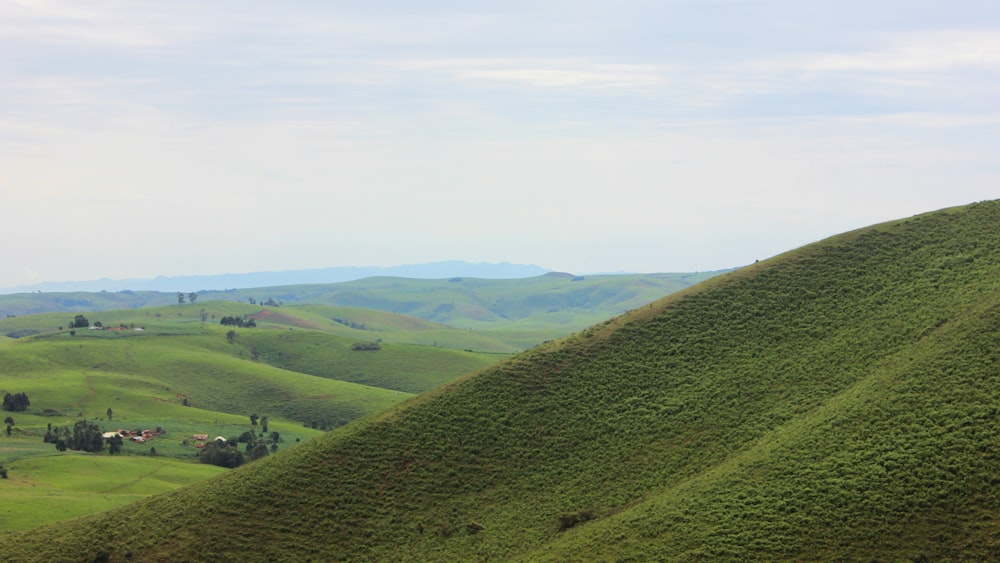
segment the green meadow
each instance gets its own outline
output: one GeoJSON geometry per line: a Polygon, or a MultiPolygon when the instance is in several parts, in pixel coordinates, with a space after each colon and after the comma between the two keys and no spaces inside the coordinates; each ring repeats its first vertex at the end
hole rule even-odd
{"type": "Polygon", "coordinates": [[[26,393],[32,403],[26,411],[7,413],[15,420],[9,436],[0,436],[0,458],[11,475],[0,490],[0,503],[7,508],[0,522],[0,531],[25,529],[117,506],[215,475],[224,469],[199,463],[196,435],[231,438],[253,429],[249,415],[268,416],[268,433],[278,432],[277,451],[289,448],[364,415],[379,412],[435,386],[495,362],[501,355],[384,341],[376,351],[355,351],[352,344],[374,341],[373,331],[401,342],[405,331],[443,327],[395,315],[368,311],[321,308],[297,311],[267,310],[233,301],[146,309],[88,313],[93,322],[125,330],[69,329],[73,315],[50,313],[4,319],[5,328],[38,330],[31,336],[0,341],[0,393],[26,393]],[[79,420],[94,421],[103,431],[161,429],[165,432],[148,443],[125,442],[119,455],[60,452],[42,440],[49,428],[71,427],[79,420]],[[231,331],[212,318],[255,313],[260,321],[257,328],[231,331]]]}
{"type": "Polygon", "coordinates": [[[0,513],[0,526],[5,531],[24,530],[128,504],[145,497],[173,490],[208,478],[227,470],[212,465],[198,464],[167,457],[142,455],[102,456],[55,452],[50,443],[45,445],[44,452],[30,445],[10,445],[5,442],[0,453],[6,459],[14,458],[14,462],[6,463],[10,476],[4,483],[0,513]]]}

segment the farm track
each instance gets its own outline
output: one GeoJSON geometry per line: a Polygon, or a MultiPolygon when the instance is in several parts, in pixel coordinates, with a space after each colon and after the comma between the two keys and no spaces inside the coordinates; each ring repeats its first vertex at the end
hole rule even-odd
{"type": "Polygon", "coordinates": [[[92,377],[88,375],[84,378],[87,385],[88,391],[86,396],[78,400],[72,404],[73,407],[77,407],[93,398],[96,393],[96,391],[92,384],[92,377]]]}
{"type": "Polygon", "coordinates": [[[133,485],[153,475],[162,469],[165,466],[161,464],[149,472],[141,474],[135,479],[118,485],[109,489],[100,492],[100,494],[111,494],[133,485]]]}

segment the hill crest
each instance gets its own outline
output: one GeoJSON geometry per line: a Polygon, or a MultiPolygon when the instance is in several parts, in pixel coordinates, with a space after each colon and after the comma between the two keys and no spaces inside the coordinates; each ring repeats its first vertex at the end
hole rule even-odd
{"type": "Polygon", "coordinates": [[[44,291],[71,292],[128,291],[198,292],[203,291],[317,283],[333,283],[379,276],[391,276],[424,279],[450,278],[458,276],[494,279],[506,279],[530,277],[545,274],[548,270],[539,266],[507,263],[474,263],[462,261],[443,261],[430,263],[379,267],[334,267],[309,269],[216,274],[165,276],[140,279],[107,279],[60,282],[45,282],[9,288],[0,288],[0,294],[44,291]]]}

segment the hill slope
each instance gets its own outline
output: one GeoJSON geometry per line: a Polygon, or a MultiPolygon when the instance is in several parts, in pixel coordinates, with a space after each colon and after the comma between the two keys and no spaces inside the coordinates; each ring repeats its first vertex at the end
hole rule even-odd
{"type": "Polygon", "coordinates": [[[996,473],[1000,455],[1000,202],[987,202],[880,225],[838,236],[714,279],[586,331],[543,346],[414,399],[378,417],[368,417],[288,451],[193,486],[103,514],[0,539],[0,558],[11,560],[578,560],[756,560],[941,558],[987,560],[1000,558],[1000,490],[996,473]],[[130,530],[120,535],[97,534],[94,530],[130,530]]]}
{"type": "MultiPolygon", "coordinates": [[[[370,309],[413,316],[463,329],[518,329],[532,332],[523,341],[534,344],[596,323],[718,274],[719,272],[585,276],[552,273],[529,278],[509,279],[456,278],[438,279],[415,279],[395,277],[380,277],[337,283],[288,285],[217,291],[201,291],[196,294],[197,305],[212,301],[239,301],[249,303],[279,302],[284,305],[326,305],[370,309]]],[[[43,293],[0,295],[0,317],[18,316],[48,312],[76,313],[145,307],[164,307],[178,303],[178,294],[147,291],[123,291],[116,293],[107,292],[43,293]]],[[[0,324],[0,334],[11,333],[0,324]]]]}

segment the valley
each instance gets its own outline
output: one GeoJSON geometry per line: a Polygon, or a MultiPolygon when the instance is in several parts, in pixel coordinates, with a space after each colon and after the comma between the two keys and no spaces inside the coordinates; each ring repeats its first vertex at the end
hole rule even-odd
{"type": "MultiPolygon", "coordinates": [[[[500,361],[516,351],[570,332],[564,325],[582,326],[607,308],[635,304],[657,286],[640,275],[624,281],[610,276],[582,290],[608,296],[614,303],[563,295],[582,286],[563,277],[547,276],[540,280],[466,280],[478,293],[455,292],[459,282],[393,279],[389,288],[383,279],[352,283],[344,292],[365,303],[404,303],[423,312],[442,308],[433,299],[466,304],[455,308],[478,315],[477,302],[494,301],[528,302],[541,285],[547,294],[543,303],[517,306],[516,319],[495,318],[492,323],[469,317],[462,328],[394,312],[325,304],[261,305],[253,296],[273,291],[291,303],[316,298],[325,288],[313,286],[212,293],[180,302],[174,293],[157,297],[168,305],[120,308],[136,294],[77,296],[71,299],[55,294],[0,296],[0,302],[44,310],[51,303],[91,304],[91,309],[11,315],[0,320],[0,332],[14,336],[0,340],[0,394],[26,394],[31,406],[13,414],[8,437],[0,441],[0,460],[9,471],[8,487],[0,489],[0,531],[26,529],[130,503],[138,498],[181,487],[220,473],[220,467],[199,463],[208,439],[226,438],[246,457],[258,441],[272,453],[291,448],[356,419],[380,413],[419,394],[500,361]],[[94,454],[68,449],[62,453],[42,439],[61,428],[72,429],[78,421],[87,421],[104,431],[139,434],[148,429],[164,430],[146,442],[126,435],[119,452],[94,454]],[[553,304],[575,302],[551,322],[553,304]],[[81,475],[81,481],[53,478],[63,474],[81,475]],[[239,441],[250,431],[254,441],[239,441]],[[421,295],[432,303],[420,306],[421,295]]],[[[457,312],[446,319],[462,324],[457,312]]]]}

